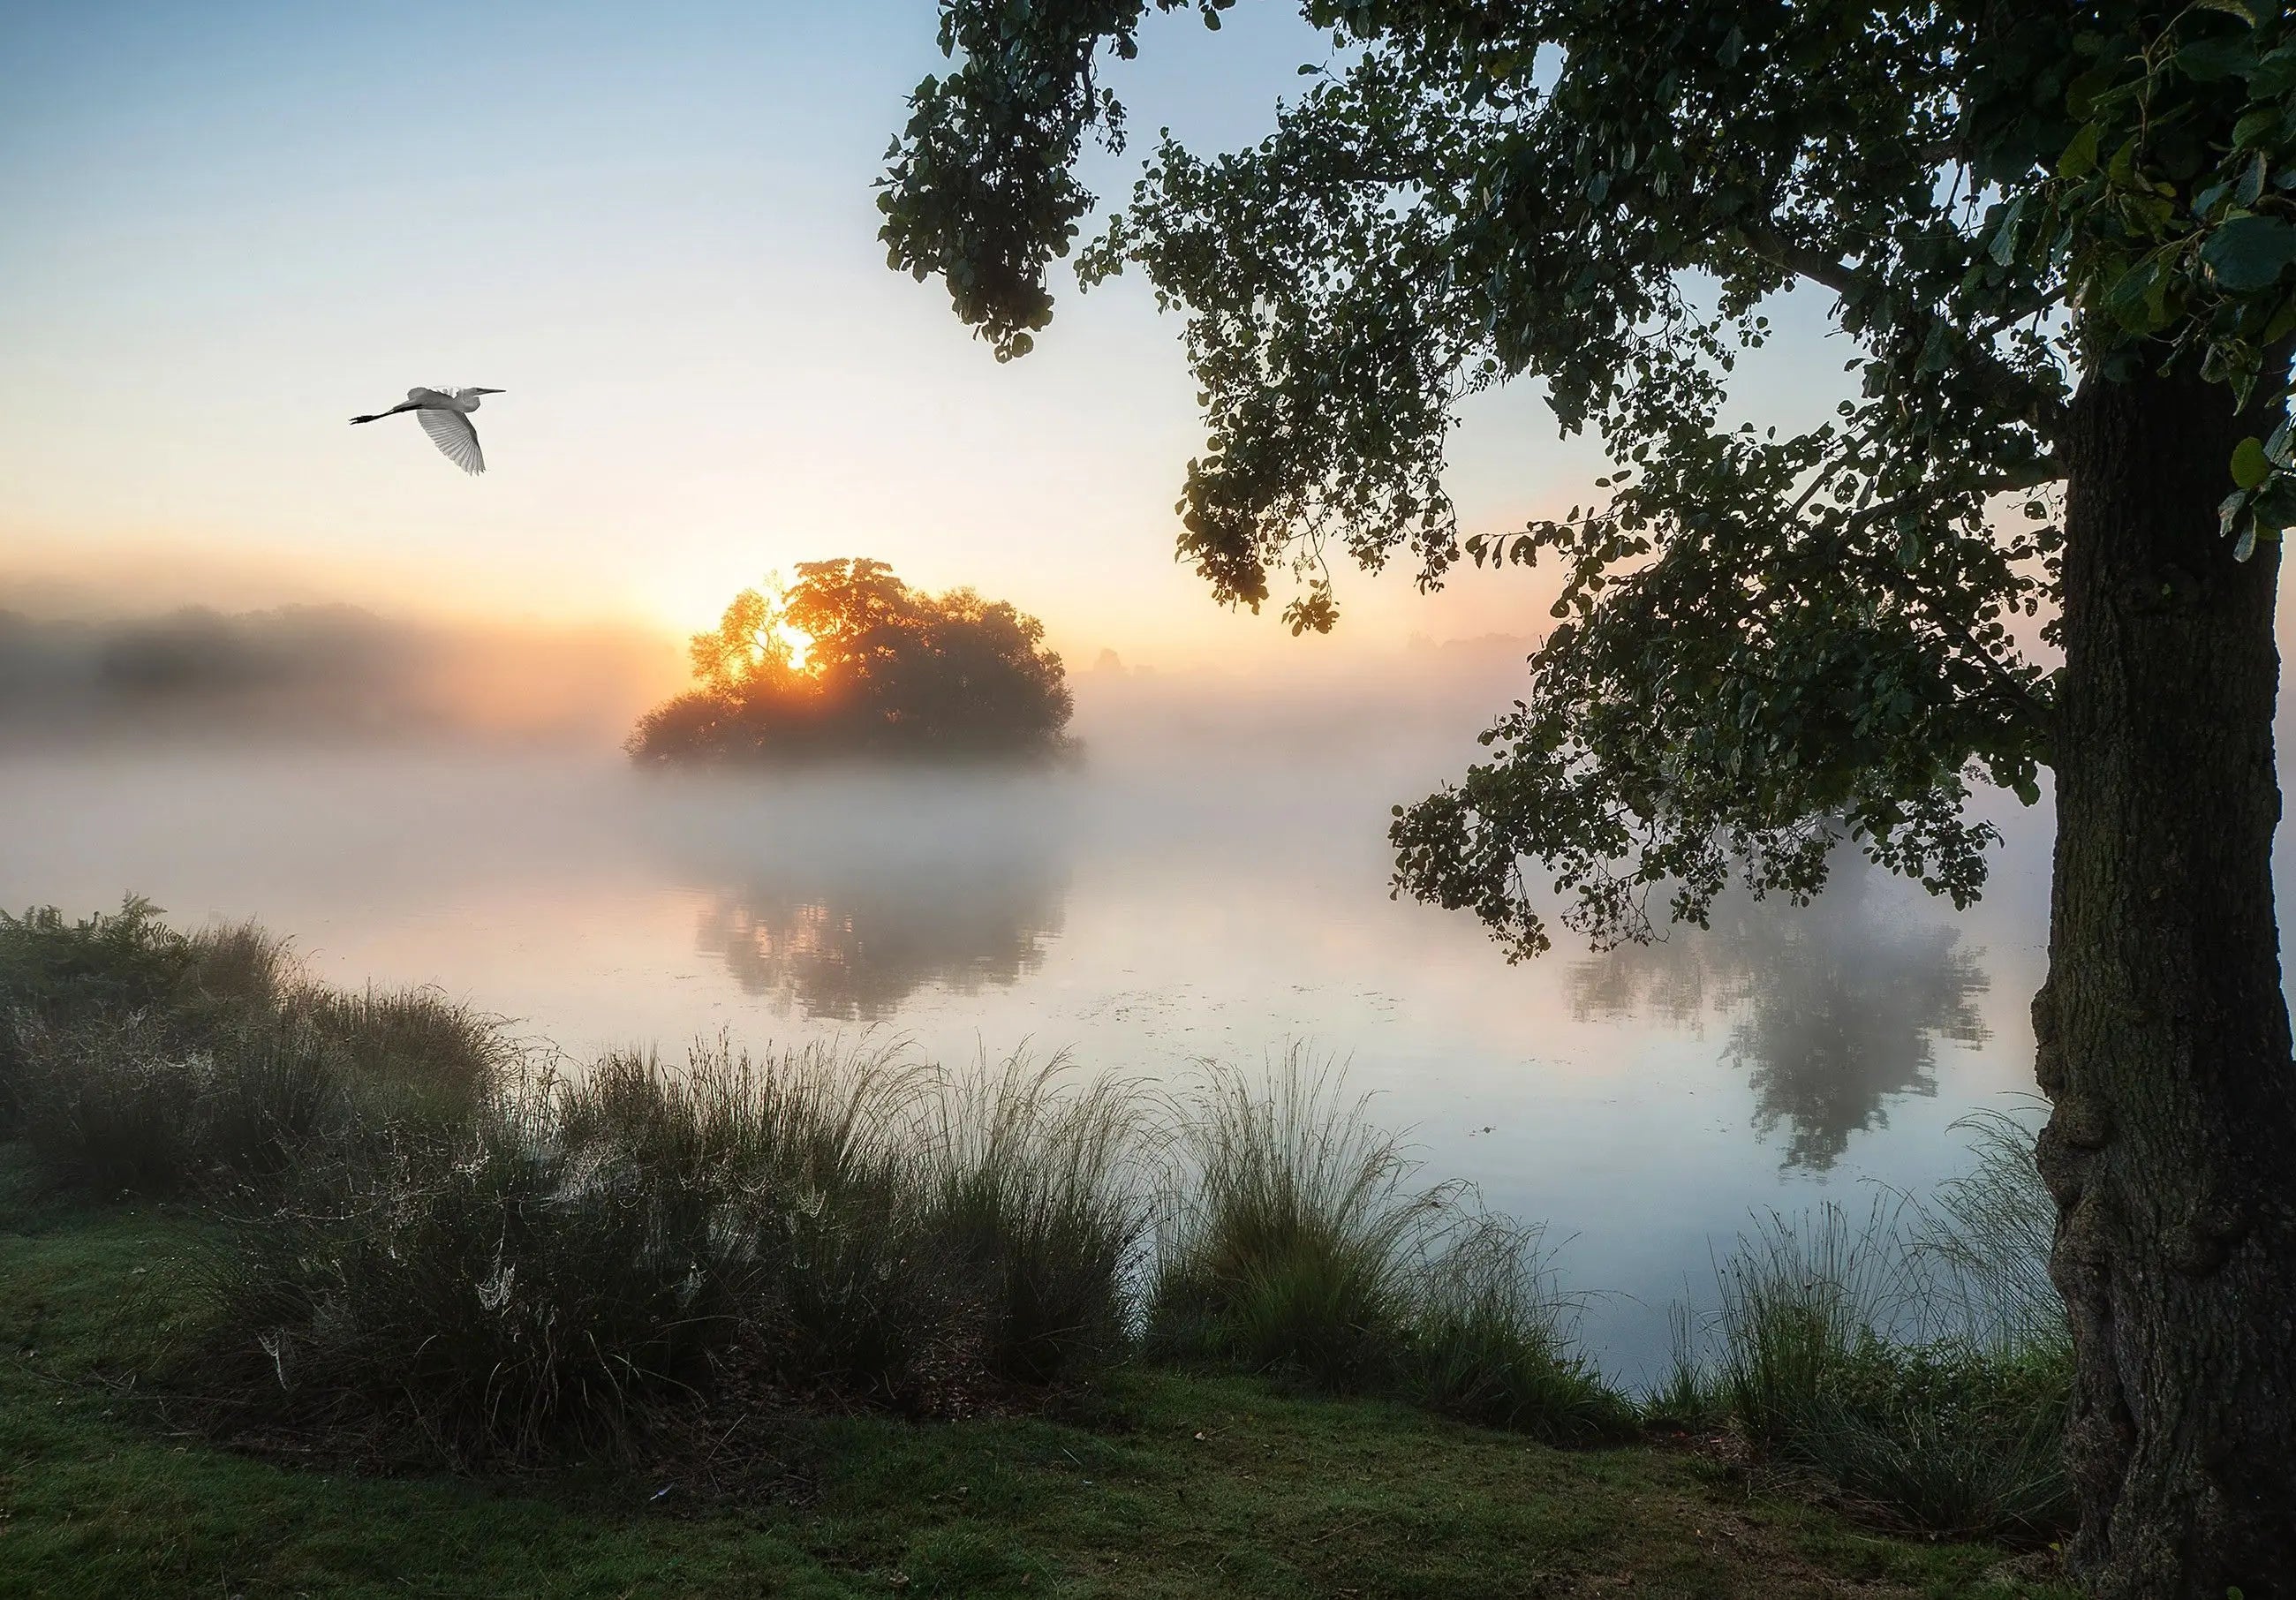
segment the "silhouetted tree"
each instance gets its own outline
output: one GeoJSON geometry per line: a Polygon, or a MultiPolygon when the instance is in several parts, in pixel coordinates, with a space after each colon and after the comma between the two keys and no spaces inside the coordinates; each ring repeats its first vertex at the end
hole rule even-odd
{"type": "Polygon", "coordinates": [[[934,595],[909,589],[883,562],[852,558],[800,564],[793,586],[745,590],[728,605],[716,630],[694,636],[689,646],[698,686],[644,715],[627,744],[635,759],[656,762],[794,759],[827,753],[1033,753],[1059,750],[1073,706],[1060,657],[1042,646],[1043,624],[1005,603],[988,601],[968,587],[934,595]]]}

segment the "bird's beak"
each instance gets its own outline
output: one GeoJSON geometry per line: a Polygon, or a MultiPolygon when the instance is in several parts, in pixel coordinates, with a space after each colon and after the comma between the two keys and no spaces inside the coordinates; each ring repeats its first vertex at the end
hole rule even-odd
{"type": "Polygon", "coordinates": [[[496,389],[480,389],[476,391],[482,394],[497,394],[508,391],[496,389]]]}

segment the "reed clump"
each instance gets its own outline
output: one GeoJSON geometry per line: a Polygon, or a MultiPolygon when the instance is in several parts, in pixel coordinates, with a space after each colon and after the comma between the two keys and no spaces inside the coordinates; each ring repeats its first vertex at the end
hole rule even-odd
{"type": "Polygon", "coordinates": [[[1071,1092],[1066,1058],[1056,1056],[1037,1067],[1021,1059],[943,1080],[931,1102],[918,1175],[924,1235],[985,1311],[982,1361],[989,1372],[1007,1381],[1037,1383],[1061,1381],[1128,1354],[1136,1317],[1136,1259],[1148,1227],[1149,1172],[1159,1139],[1135,1085],[1104,1079],[1071,1092]]]}
{"type": "Polygon", "coordinates": [[[277,1183],[289,1169],[419,1113],[447,1122],[468,1118],[517,1056],[493,1022],[430,990],[350,996],[301,979],[282,942],[251,923],[184,932],[167,927],[149,902],[130,898],[119,912],[69,922],[52,907],[0,918],[0,1128],[21,1137],[51,1176],[99,1194],[217,1194],[277,1183]]]}
{"type": "Polygon", "coordinates": [[[408,1131],[352,1161],[306,1172],[283,1203],[242,1227],[212,1276],[211,1304],[248,1389],[290,1413],[398,1415],[458,1456],[534,1454],[556,1440],[620,1442],[678,1407],[856,1400],[947,1416],[1001,1403],[1011,1388],[1078,1377],[1121,1353],[1129,1318],[1128,1274],[1143,1210],[1123,1171],[1131,1097],[1116,1086],[1070,1088],[1064,1063],[1015,1060],[953,1078],[887,1053],[808,1049],[756,1058],[719,1039],[673,1068],[649,1055],[613,1054],[578,1078],[533,1077],[504,1089],[463,1126],[408,1131]]]}
{"type": "Polygon", "coordinates": [[[1730,1423],[1762,1461],[1809,1476],[1889,1520],[1930,1531],[1967,1537],[2041,1539],[2069,1526],[2073,1506],[2061,1457],[2072,1372],[2070,1333],[2046,1271],[2052,1209],[2032,1163],[2030,1136],[2012,1117],[1985,1112],[1962,1124],[1971,1139],[1971,1168],[1925,1202],[1884,1196],[1861,1221],[1833,1204],[1800,1218],[1765,1218],[1718,1267],[1722,1297],[1710,1357],[1678,1356],[1675,1374],[1647,1407],[1655,1418],[1730,1423]]]}
{"type": "Polygon", "coordinates": [[[1394,1393],[1466,1418],[1558,1440],[1591,1440],[1631,1431],[1631,1409],[1570,1350],[1570,1301],[1559,1292],[1541,1251],[1541,1232],[1486,1210],[1466,1186],[1413,1186],[1415,1168],[1396,1139],[1368,1121],[1363,1101],[1345,1098],[1337,1074],[1311,1067],[1297,1051],[1261,1082],[1221,1068],[1177,1109],[1176,1160],[1163,1186],[1148,1289],[1147,1349],[1159,1357],[1287,1374],[1334,1391],[1394,1393]]]}

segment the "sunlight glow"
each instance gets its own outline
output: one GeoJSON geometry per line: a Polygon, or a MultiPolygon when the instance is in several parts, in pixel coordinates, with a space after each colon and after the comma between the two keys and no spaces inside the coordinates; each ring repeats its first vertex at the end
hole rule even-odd
{"type": "Polygon", "coordinates": [[[758,642],[762,655],[784,660],[791,671],[812,676],[817,669],[810,659],[813,636],[790,623],[785,618],[775,617],[758,632],[758,642]]]}

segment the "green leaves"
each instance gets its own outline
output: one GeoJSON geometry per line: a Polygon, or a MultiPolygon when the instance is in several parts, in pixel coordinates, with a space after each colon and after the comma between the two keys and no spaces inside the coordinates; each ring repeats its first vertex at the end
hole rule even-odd
{"type": "Polygon", "coordinates": [[[2276,217],[2249,216],[2228,222],[2213,233],[2201,250],[2201,256],[2224,290],[2237,293],[2251,292],[2270,286],[2296,258],[2296,226],[2276,217]]]}
{"type": "MultiPolygon", "coordinates": [[[[2057,164],[2057,176],[2070,179],[2085,176],[2096,167],[2103,130],[2101,124],[2093,121],[2084,125],[2067,145],[2057,164]]],[[[2006,263],[2006,258],[1997,254],[1996,258],[2006,263]]]]}
{"type": "Polygon", "coordinates": [[[2261,488],[2272,472],[2272,464],[2267,460],[2262,441],[2252,437],[2242,439],[2231,457],[2231,471],[2234,480],[2243,491],[2261,488]]]}
{"type": "MultiPolygon", "coordinates": [[[[1515,709],[1491,727],[1486,764],[1397,821],[1399,884],[1478,914],[1519,952],[1544,943],[1523,874],[1538,860],[1572,923],[1602,939],[1648,932],[1651,894],[1694,920],[1732,872],[1786,893],[1816,887],[1837,833],[1945,892],[1970,895],[1982,878],[1984,830],[1962,819],[1967,771],[2029,792],[2046,752],[2050,686],[2011,631],[2048,605],[2062,537],[2046,515],[1997,528],[1992,498],[2049,483],[2070,369],[2126,338],[2173,337],[2226,293],[2201,237],[2283,212],[2277,114],[2236,164],[2222,135],[2273,57],[2223,13],[2189,12],[2165,41],[2135,37],[2120,6],[1992,8],[1982,29],[1960,8],[1686,1],[1662,8],[1445,0],[1313,0],[1310,21],[1341,31],[1340,52],[1256,144],[1219,153],[1160,142],[1078,275],[1136,271],[1180,318],[1208,438],[1182,488],[1178,550],[1225,604],[1278,607],[1294,632],[1323,631],[1338,618],[1332,568],[1407,563],[1432,588],[1464,554],[1502,582],[1553,573],[1553,628],[1515,709]],[[1446,488],[1446,449],[1462,398],[1518,376],[1537,382],[1562,430],[1595,436],[1611,463],[1596,504],[1504,534],[1462,529],[1446,488]],[[1723,427],[1736,360],[1767,337],[1770,297],[1798,281],[1826,305],[1854,357],[1838,412],[1803,432],[1723,427]],[[2196,217],[2188,193],[2216,185],[2216,212],[2196,217]],[[2205,92],[2221,111],[2161,114],[2205,92]],[[1980,222],[1965,207],[1972,193],[1999,196],[1980,222]]],[[[1009,354],[1050,314],[1047,268],[1091,202],[1072,175],[1086,136],[1112,137],[1118,114],[1094,75],[1146,12],[1191,0],[948,0],[942,15],[959,64],[916,111],[887,181],[887,242],[898,261],[942,277],[958,312],[1009,354]]],[[[2231,241],[2234,276],[2268,242],[2231,241]]]]}
{"type": "Polygon", "coordinates": [[[2251,39],[2241,36],[2221,36],[2188,42],[2175,53],[2174,64],[2182,74],[2200,83],[2215,83],[2236,75],[2244,76],[2254,70],[2258,58],[2251,39]]]}

